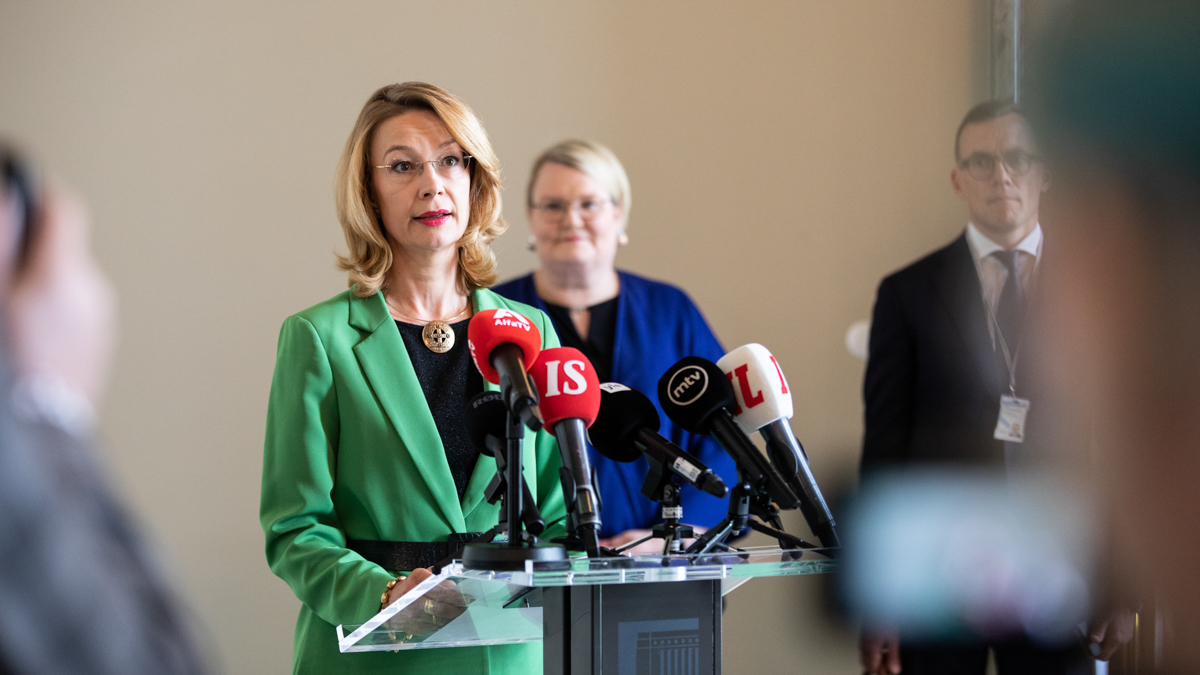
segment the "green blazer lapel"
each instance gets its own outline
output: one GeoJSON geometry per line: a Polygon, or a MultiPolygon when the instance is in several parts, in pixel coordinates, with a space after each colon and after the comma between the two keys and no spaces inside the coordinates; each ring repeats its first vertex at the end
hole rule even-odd
{"type": "Polygon", "coordinates": [[[354,327],[371,333],[353,348],[359,365],[387,417],[395,429],[448,523],[458,532],[465,531],[465,521],[440,436],[402,339],[392,322],[381,293],[365,298],[351,298],[349,323],[354,327]]]}

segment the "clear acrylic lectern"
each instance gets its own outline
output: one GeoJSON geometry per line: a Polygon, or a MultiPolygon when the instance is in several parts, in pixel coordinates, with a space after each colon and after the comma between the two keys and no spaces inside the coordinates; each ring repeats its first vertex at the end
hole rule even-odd
{"type": "Polygon", "coordinates": [[[527,562],[525,571],[465,570],[458,560],[419,585],[364,624],[337,626],[340,652],[387,651],[543,642],[545,673],[604,673],[677,672],[703,674],[720,672],[721,597],[752,578],[826,573],[833,571],[837,563],[822,549],[790,550],[763,547],[706,555],[645,556],[601,559],[573,558],[568,564],[527,562]]]}

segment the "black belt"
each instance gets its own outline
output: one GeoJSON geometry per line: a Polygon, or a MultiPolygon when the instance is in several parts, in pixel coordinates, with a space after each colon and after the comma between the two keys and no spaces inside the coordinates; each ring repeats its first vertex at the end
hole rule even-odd
{"type": "Polygon", "coordinates": [[[409,571],[433,566],[459,551],[463,545],[477,538],[482,533],[452,533],[446,542],[403,542],[347,539],[347,548],[359,553],[364,559],[379,565],[388,571],[409,571]]]}

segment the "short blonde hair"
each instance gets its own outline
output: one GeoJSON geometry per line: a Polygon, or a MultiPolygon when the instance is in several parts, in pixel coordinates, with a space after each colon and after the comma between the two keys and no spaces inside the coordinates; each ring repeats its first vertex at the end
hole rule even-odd
{"type": "Polygon", "coordinates": [[[337,166],[334,189],[337,214],[348,246],[348,255],[337,257],[339,268],[349,271],[349,283],[359,297],[367,297],[385,287],[387,274],[394,261],[372,193],[373,177],[369,149],[376,129],[386,120],[412,110],[426,110],[437,116],[457,143],[470,155],[470,216],[464,233],[458,242],[458,281],[461,291],[467,292],[494,284],[497,278],[495,257],[490,247],[491,242],[508,228],[501,212],[501,184],[499,163],[481,122],[468,106],[452,94],[434,85],[420,82],[387,85],[373,93],[364,105],[351,132],[337,166]]]}
{"type": "Polygon", "coordinates": [[[530,177],[527,192],[527,207],[532,209],[534,187],[540,171],[545,164],[554,163],[583,172],[599,182],[609,193],[615,202],[622,210],[622,226],[627,225],[631,204],[631,192],[629,180],[621,162],[611,150],[602,144],[586,140],[572,139],[560,142],[543,152],[534,163],[530,177]]]}

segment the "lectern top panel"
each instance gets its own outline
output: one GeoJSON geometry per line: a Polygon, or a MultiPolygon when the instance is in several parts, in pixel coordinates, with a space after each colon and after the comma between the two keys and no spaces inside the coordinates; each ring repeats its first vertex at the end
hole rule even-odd
{"type": "Polygon", "coordinates": [[[607,559],[573,558],[567,563],[541,565],[530,561],[523,571],[466,570],[459,560],[445,567],[440,573],[424,581],[361,626],[338,626],[339,649],[343,652],[378,651],[512,644],[542,640],[542,608],[533,605],[529,591],[541,587],[677,582],[703,580],[721,580],[725,594],[750,578],[816,574],[834,571],[837,563],[821,549],[798,550],[760,547],[719,554],[627,557],[607,559]]]}

